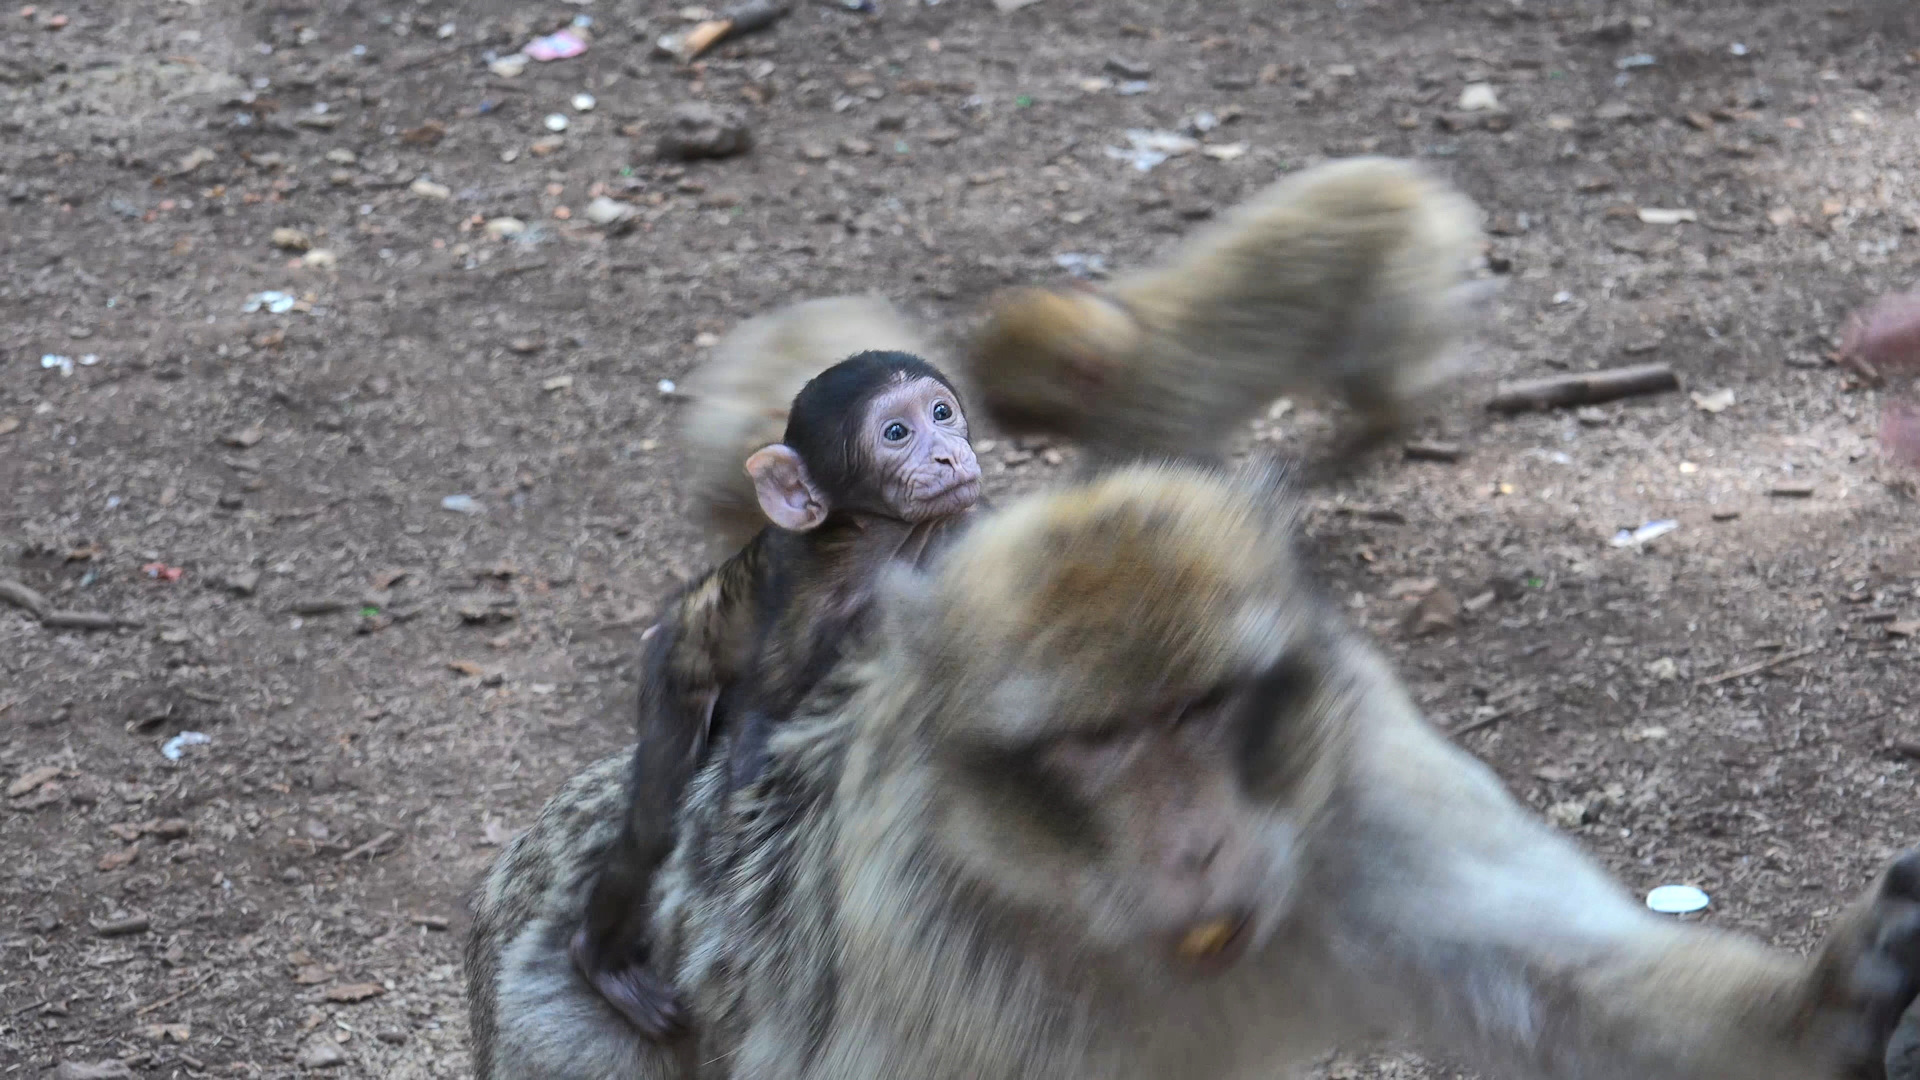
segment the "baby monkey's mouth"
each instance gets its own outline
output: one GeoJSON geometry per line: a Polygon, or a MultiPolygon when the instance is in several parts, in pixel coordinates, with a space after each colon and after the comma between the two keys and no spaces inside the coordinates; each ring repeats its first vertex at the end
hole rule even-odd
{"type": "Polygon", "coordinates": [[[923,511],[921,519],[947,516],[970,508],[977,503],[981,488],[978,478],[960,478],[917,500],[923,511]]]}
{"type": "Polygon", "coordinates": [[[1213,975],[1230,968],[1245,952],[1251,939],[1252,913],[1250,909],[1239,909],[1217,915],[1191,925],[1173,941],[1172,952],[1179,965],[1194,974],[1213,975]]]}

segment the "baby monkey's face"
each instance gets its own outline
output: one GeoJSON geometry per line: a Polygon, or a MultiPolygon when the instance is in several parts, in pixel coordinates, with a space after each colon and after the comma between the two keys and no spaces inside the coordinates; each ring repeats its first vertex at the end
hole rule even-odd
{"type": "Polygon", "coordinates": [[[935,379],[916,378],[881,391],[870,401],[861,433],[887,503],[899,519],[916,523],[948,516],[972,508],[980,496],[980,469],[970,442],[968,421],[952,389],[935,379]]]}

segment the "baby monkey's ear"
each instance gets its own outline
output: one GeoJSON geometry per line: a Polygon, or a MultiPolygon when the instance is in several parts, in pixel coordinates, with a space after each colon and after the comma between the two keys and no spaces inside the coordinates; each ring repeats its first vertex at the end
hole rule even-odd
{"type": "Polygon", "coordinates": [[[773,444],[756,452],[747,459],[744,468],[753,481],[757,500],[764,514],[777,527],[794,532],[806,532],[818,527],[825,520],[830,508],[827,498],[814,482],[799,454],[785,444],[773,444]]]}

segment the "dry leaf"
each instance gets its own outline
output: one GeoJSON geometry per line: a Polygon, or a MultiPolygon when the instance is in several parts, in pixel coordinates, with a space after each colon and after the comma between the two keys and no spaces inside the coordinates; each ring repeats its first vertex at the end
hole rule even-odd
{"type": "Polygon", "coordinates": [[[183,1044],[189,1041],[192,1025],[185,1023],[156,1023],[146,1025],[140,1030],[144,1036],[155,1041],[169,1040],[183,1044]]]}
{"type": "Polygon", "coordinates": [[[298,969],[293,977],[295,983],[301,985],[316,985],[331,981],[334,976],[322,966],[317,964],[306,964],[298,969]]]}
{"type": "Polygon", "coordinates": [[[1920,637],[1920,621],[1901,621],[1892,623],[1887,626],[1888,636],[1909,638],[1920,637]]]}
{"type": "Polygon", "coordinates": [[[449,669],[458,673],[475,677],[481,677],[487,673],[487,669],[478,663],[466,660],[455,660],[448,663],[449,669]]]}
{"type": "Polygon", "coordinates": [[[1777,206],[1768,211],[1766,215],[1769,222],[1777,227],[1786,227],[1796,222],[1798,218],[1797,212],[1789,206],[1777,206]]]}
{"type": "Polygon", "coordinates": [[[141,825],[130,823],[116,823],[107,826],[107,831],[116,838],[129,843],[138,840],[143,834],[143,829],[141,825]]]}
{"type": "Polygon", "coordinates": [[[250,448],[258,444],[264,438],[264,427],[260,424],[256,423],[245,428],[230,433],[223,437],[223,442],[229,446],[242,449],[250,448]]]}
{"type": "Polygon", "coordinates": [[[382,984],[369,982],[343,985],[330,988],[324,992],[325,1000],[341,1003],[356,1003],[383,995],[386,991],[382,984]]]}
{"type": "Polygon", "coordinates": [[[99,860],[96,868],[101,872],[109,872],[122,869],[137,861],[140,851],[139,845],[135,843],[114,852],[110,852],[99,860]]]}
{"type": "Polygon", "coordinates": [[[63,771],[59,766],[43,766],[31,770],[16,779],[7,789],[7,797],[12,798],[23,796],[60,777],[63,771]]]}

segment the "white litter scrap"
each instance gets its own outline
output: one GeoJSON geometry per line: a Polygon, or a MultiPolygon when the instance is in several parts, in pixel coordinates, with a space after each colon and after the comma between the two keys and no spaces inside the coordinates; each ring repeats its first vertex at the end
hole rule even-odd
{"type": "Polygon", "coordinates": [[[184,731],[170,738],[161,746],[160,751],[163,756],[172,761],[180,760],[186,747],[210,744],[212,740],[208,735],[193,731],[184,731]]]}
{"type": "Polygon", "coordinates": [[[273,314],[283,314],[291,310],[296,302],[293,295],[279,291],[264,291],[256,293],[249,297],[243,306],[243,313],[256,313],[264,309],[273,314]]]}
{"type": "Polygon", "coordinates": [[[1105,278],[1108,273],[1108,264],[1102,255],[1074,252],[1055,254],[1053,261],[1056,266],[1079,278],[1105,278]]]}
{"type": "Polygon", "coordinates": [[[1139,129],[1130,129],[1124,133],[1131,146],[1124,148],[1107,146],[1104,153],[1110,158],[1130,163],[1137,171],[1147,172],[1171,158],[1191,153],[1200,146],[1197,140],[1174,132],[1139,129]]]}
{"type": "Polygon", "coordinates": [[[1674,225],[1697,222],[1698,218],[1697,212],[1691,209],[1677,209],[1644,207],[1637,210],[1637,217],[1643,223],[1655,225],[1674,225]]]}
{"type": "Polygon", "coordinates": [[[456,494],[444,497],[441,502],[442,508],[449,511],[469,515],[477,515],[482,513],[484,509],[480,502],[472,496],[463,494],[456,494]]]}
{"type": "Polygon", "coordinates": [[[1679,529],[1679,523],[1671,518],[1646,523],[1635,529],[1621,529],[1610,540],[1611,545],[1616,548],[1637,547],[1679,529]]]}
{"type": "Polygon", "coordinates": [[[1708,907],[1710,903],[1709,895],[1696,887],[1680,885],[1666,885],[1651,889],[1646,898],[1646,905],[1653,911],[1665,914],[1685,914],[1699,911],[1708,907]]]}

